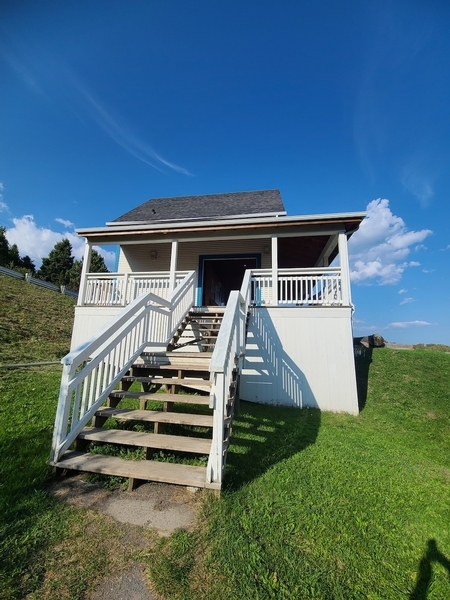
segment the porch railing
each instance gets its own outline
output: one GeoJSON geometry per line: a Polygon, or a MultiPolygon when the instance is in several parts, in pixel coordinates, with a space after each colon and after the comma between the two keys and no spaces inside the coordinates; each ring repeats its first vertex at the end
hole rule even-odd
{"type": "Polygon", "coordinates": [[[280,305],[315,306],[337,306],[345,304],[342,283],[341,268],[327,268],[289,269],[277,269],[276,296],[274,292],[273,273],[271,269],[252,270],[250,287],[251,295],[251,303],[257,306],[270,306],[276,304],[280,305]]]}
{"type": "Polygon", "coordinates": [[[210,408],[214,408],[213,419],[213,437],[207,469],[207,479],[209,483],[221,484],[225,467],[228,447],[231,423],[234,408],[233,404],[229,401],[231,388],[235,374],[235,370],[240,373],[242,366],[245,348],[246,328],[246,321],[250,295],[250,269],[245,274],[241,291],[232,291],[229,297],[210,365],[210,379],[212,384],[210,396],[210,408]]]}
{"type": "MultiPolygon", "coordinates": [[[[170,272],[134,272],[132,273],[107,273],[103,274],[99,273],[89,273],[86,277],[82,295],[79,299],[79,305],[84,306],[126,306],[136,298],[142,294],[150,292],[166,299],[170,294],[170,272]]],[[[175,279],[175,287],[180,284],[188,272],[186,271],[177,271],[175,279]]]]}
{"type": "Polygon", "coordinates": [[[119,314],[112,324],[108,324],[92,339],[61,359],[63,370],[53,436],[50,464],[55,464],[63,453],[74,441],[82,429],[91,419],[136,359],[147,346],[166,347],[185,315],[194,303],[195,291],[195,283],[194,272],[189,272],[168,299],[149,292],[138,297],[119,314]]]}

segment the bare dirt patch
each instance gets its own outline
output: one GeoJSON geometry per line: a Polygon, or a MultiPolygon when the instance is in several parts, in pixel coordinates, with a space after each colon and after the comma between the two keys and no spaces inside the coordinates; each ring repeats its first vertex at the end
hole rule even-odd
{"type": "MultiPolygon", "coordinates": [[[[158,600],[158,596],[151,591],[145,569],[145,564],[138,558],[161,537],[168,536],[177,529],[191,530],[195,524],[197,508],[201,495],[182,487],[155,483],[145,483],[132,492],[105,489],[101,484],[88,482],[83,474],[58,479],[50,486],[49,491],[53,496],[77,508],[98,513],[112,519],[120,532],[120,543],[125,555],[131,557],[122,563],[111,559],[107,575],[96,582],[92,589],[85,596],[87,600],[121,600],[125,598],[132,600],[158,600]]],[[[94,538],[99,533],[95,528],[85,532],[94,538]]],[[[116,542],[112,538],[111,545],[116,542]]]]}

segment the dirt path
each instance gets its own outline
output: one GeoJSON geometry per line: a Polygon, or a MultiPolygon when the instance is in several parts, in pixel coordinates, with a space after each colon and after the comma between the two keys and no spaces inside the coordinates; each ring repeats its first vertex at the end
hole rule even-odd
{"type": "MultiPolygon", "coordinates": [[[[194,492],[181,487],[162,484],[144,484],[131,493],[118,490],[110,491],[99,485],[86,482],[84,476],[78,475],[73,477],[65,477],[53,484],[50,491],[57,498],[79,508],[90,509],[110,516],[125,529],[128,538],[127,542],[135,551],[144,550],[148,544],[147,530],[151,530],[159,536],[168,536],[177,528],[189,529],[194,525],[198,497],[194,492]]],[[[128,563],[122,570],[102,579],[86,600],[161,600],[149,588],[144,564],[137,562],[128,563]]]]}

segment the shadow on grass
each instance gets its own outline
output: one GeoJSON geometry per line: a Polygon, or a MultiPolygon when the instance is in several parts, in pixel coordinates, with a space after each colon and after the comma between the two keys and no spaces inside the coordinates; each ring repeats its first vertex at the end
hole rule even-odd
{"type": "Polygon", "coordinates": [[[369,371],[372,359],[373,348],[364,346],[361,342],[361,338],[355,338],[354,341],[355,363],[356,378],[357,386],[358,402],[359,412],[364,409],[367,399],[368,387],[369,371]]]}
{"type": "Polygon", "coordinates": [[[230,447],[228,453],[224,490],[235,491],[265,473],[269,468],[301,451],[315,443],[321,422],[321,411],[315,408],[307,408],[301,409],[290,407],[262,405],[241,401],[239,415],[233,420],[233,430],[230,447]]]}
{"type": "Polygon", "coordinates": [[[432,572],[433,562],[442,565],[447,571],[450,577],[450,560],[443,555],[439,550],[435,539],[429,539],[427,545],[427,549],[419,564],[416,583],[414,588],[409,596],[409,600],[426,600],[432,578],[432,572]]]}

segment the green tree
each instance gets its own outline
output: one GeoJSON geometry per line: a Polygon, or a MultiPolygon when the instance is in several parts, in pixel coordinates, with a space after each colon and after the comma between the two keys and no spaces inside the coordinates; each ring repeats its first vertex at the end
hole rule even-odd
{"type": "Polygon", "coordinates": [[[72,247],[68,239],[64,237],[64,239],[56,243],[54,247],[50,252],[48,257],[43,258],[41,268],[37,271],[37,276],[45,281],[48,281],[60,286],[63,285],[68,285],[70,280],[70,272],[74,263],[74,258],[72,255],[72,247]]]}
{"type": "Polygon", "coordinates": [[[31,259],[28,255],[25,255],[25,256],[21,258],[21,268],[34,274],[36,270],[35,265],[31,259]]]}
{"type": "Polygon", "coordinates": [[[10,247],[9,252],[9,265],[8,265],[10,269],[14,269],[21,266],[21,260],[18,248],[16,244],[14,244],[10,247]]]}
{"type": "Polygon", "coordinates": [[[21,257],[19,253],[18,246],[14,243],[11,247],[6,237],[6,228],[0,225],[0,265],[10,269],[17,270],[21,272],[25,272],[29,271],[33,273],[35,272],[35,266],[28,255],[21,257]]]}
{"type": "MultiPolygon", "coordinates": [[[[81,274],[82,266],[82,260],[75,260],[72,268],[70,272],[69,281],[67,285],[69,289],[74,291],[78,291],[80,283],[81,274]]],[[[105,264],[103,257],[94,249],[92,249],[90,265],[89,270],[90,273],[105,273],[109,272],[105,264]]]]}
{"type": "Polygon", "coordinates": [[[10,261],[9,254],[9,250],[10,250],[8,241],[6,237],[6,228],[0,225],[0,266],[7,267],[10,261]]]}

